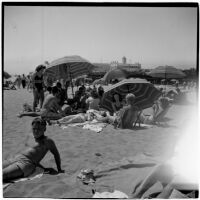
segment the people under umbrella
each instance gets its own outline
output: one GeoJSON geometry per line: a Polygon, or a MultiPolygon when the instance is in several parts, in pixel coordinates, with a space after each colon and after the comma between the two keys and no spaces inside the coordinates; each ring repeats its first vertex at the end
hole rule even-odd
{"type": "MultiPolygon", "coordinates": [[[[66,80],[61,82],[58,80],[54,82],[52,86],[45,87],[43,76],[44,77],[45,65],[40,65],[36,67],[35,72],[32,77],[32,79],[28,78],[31,82],[33,90],[33,107],[26,103],[24,103],[22,112],[18,113],[18,117],[29,116],[36,117],[40,116],[42,119],[47,121],[49,125],[56,123],[62,124],[78,123],[95,120],[102,122],[109,123],[116,127],[124,129],[127,128],[131,129],[135,127],[137,123],[152,124],[154,125],[160,123],[162,118],[165,116],[171,106],[176,100],[181,91],[179,84],[175,84],[175,90],[166,92],[164,88],[159,88],[162,93],[160,98],[156,100],[152,106],[152,113],[150,114],[146,113],[135,105],[136,99],[135,94],[129,93],[125,96],[115,92],[112,99],[112,112],[104,109],[101,104],[101,100],[104,94],[104,87],[101,85],[86,86],[83,84],[77,88],[74,95],[69,95],[69,88],[71,84],[70,80],[66,80]]],[[[17,77],[20,81],[21,76],[17,77]]],[[[27,87],[31,88],[30,83],[27,87]]]]}

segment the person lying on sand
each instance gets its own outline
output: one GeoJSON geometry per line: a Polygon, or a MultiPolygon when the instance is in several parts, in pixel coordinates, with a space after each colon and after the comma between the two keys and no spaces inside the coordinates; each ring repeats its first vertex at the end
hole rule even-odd
{"type": "Polygon", "coordinates": [[[95,119],[99,122],[108,122],[108,118],[105,111],[99,111],[91,109],[92,110],[89,110],[85,113],[80,113],[73,115],[66,116],[58,120],[51,120],[51,124],[57,124],[61,125],[62,124],[66,125],[74,123],[82,123],[87,121],[91,121],[95,119]]]}
{"type": "Polygon", "coordinates": [[[60,155],[55,144],[53,140],[44,135],[44,133],[46,130],[46,122],[43,120],[39,118],[35,118],[32,122],[32,129],[33,135],[35,139],[35,145],[26,150],[22,153],[20,155],[16,155],[14,158],[3,162],[3,181],[6,181],[17,178],[26,177],[33,173],[37,166],[41,167],[45,169],[40,163],[40,162],[47,153],[49,150],[54,156],[57,167],[58,173],[64,173],[64,170],[61,169],[61,162],[60,155]]]}
{"type": "Polygon", "coordinates": [[[40,112],[23,112],[18,115],[18,117],[29,116],[35,117],[37,116],[41,116],[43,119],[48,120],[56,120],[61,118],[65,116],[65,112],[64,112],[59,104],[60,98],[60,94],[58,89],[56,86],[52,88],[52,94],[48,94],[46,97],[44,101],[43,106],[40,112]]]}

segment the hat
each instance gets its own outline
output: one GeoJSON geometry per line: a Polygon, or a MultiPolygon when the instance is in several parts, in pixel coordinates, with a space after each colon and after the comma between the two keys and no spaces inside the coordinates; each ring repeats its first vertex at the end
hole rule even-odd
{"type": "Polygon", "coordinates": [[[45,69],[47,68],[43,65],[38,65],[35,70],[36,71],[38,72],[43,69],[45,69]]]}

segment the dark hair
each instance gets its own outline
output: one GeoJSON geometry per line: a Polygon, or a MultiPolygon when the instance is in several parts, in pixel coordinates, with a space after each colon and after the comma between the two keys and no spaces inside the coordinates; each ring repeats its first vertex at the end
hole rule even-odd
{"type": "Polygon", "coordinates": [[[41,126],[45,126],[46,128],[46,121],[38,117],[36,118],[32,121],[32,125],[35,124],[40,124],[41,126]]]}
{"type": "Polygon", "coordinates": [[[98,94],[96,90],[92,90],[91,92],[91,96],[94,98],[98,98],[98,94]]]}
{"type": "Polygon", "coordinates": [[[58,88],[61,88],[62,86],[63,85],[59,82],[57,82],[56,85],[58,88]]]}
{"type": "Polygon", "coordinates": [[[52,87],[52,94],[54,95],[59,92],[59,88],[58,90],[57,86],[53,86],[55,87],[52,87]]]}
{"type": "Polygon", "coordinates": [[[52,87],[48,86],[50,87],[47,87],[47,90],[50,94],[52,91],[52,87]]]}
{"type": "Polygon", "coordinates": [[[36,67],[36,71],[38,72],[43,69],[46,69],[46,66],[42,65],[40,65],[36,67]]]}

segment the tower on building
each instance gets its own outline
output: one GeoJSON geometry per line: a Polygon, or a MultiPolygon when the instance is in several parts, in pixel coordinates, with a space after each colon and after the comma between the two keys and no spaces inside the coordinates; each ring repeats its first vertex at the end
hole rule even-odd
{"type": "Polygon", "coordinates": [[[126,56],[122,57],[122,64],[126,64],[126,57],[124,57],[126,56]]]}

